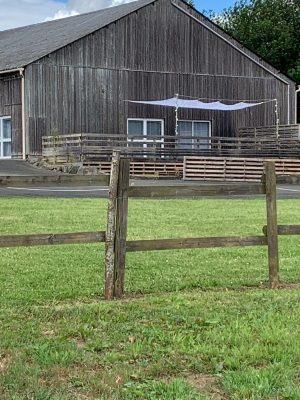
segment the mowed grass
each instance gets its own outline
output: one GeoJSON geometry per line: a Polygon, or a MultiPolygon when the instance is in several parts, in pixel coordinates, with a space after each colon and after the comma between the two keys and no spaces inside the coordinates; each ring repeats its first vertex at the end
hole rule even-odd
{"type": "MultiPolygon", "coordinates": [[[[300,291],[297,287],[300,282],[300,237],[281,237],[280,242],[281,281],[293,287],[274,291],[265,290],[267,282],[267,251],[265,247],[129,253],[127,257],[126,282],[126,297],[123,301],[106,302],[102,299],[104,268],[104,248],[102,244],[8,249],[0,249],[0,398],[6,400],[128,399],[165,400],[223,399],[300,399],[300,291]]],[[[179,200],[130,200],[129,213],[129,239],[241,235],[259,235],[266,220],[264,199],[248,200],[183,199],[179,200]]],[[[0,198],[1,217],[0,234],[46,233],[105,230],[107,201],[99,199],[0,198]]],[[[279,224],[300,224],[300,201],[296,200],[278,201],[279,224]]]]}

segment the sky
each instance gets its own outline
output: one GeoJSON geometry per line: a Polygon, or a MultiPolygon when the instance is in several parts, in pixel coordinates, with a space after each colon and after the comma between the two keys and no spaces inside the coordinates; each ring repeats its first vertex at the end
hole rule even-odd
{"type": "MultiPolygon", "coordinates": [[[[0,30],[4,30],[31,24],[78,14],[130,2],[131,0],[0,0],[0,30]]],[[[218,12],[234,3],[234,0],[196,0],[196,7],[199,11],[208,10],[218,12]]]]}

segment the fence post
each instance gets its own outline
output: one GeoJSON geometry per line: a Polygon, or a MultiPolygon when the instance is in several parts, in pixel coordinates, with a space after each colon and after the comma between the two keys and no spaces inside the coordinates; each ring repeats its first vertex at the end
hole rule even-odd
{"type": "Polygon", "coordinates": [[[122,158],[120,162],[118,185],[117,202],[116,224],[115,247],[115,271],[114,294],[116,298],[122,298],[124,291],[125,266],[126,252],[127,226],[128,216],[128,194],[130,170],[130,160],[122,158]]]}
{"type": "Polygon", "coordinates": [[[114,281],[115,253],[115,239],[116,219],[117,199],[118,181],[119,177],[120,157],[120,152],[114,151],[112,155],[111,172],[110,178],[109,197],[108,203],[107,224],[106,234],[105,249],[105,291],[104,295],[106,300],[110,300],[113,299],[114,293],[114,281]]]}
{"type": "Polygon", "coordinates": [[[267,218],[267,230],[268,252],[269,274],[269,286],[272,290],[277,287],[279,282],[279,266],[278,243],[278,237],[277,214],[276,185],[276,178],[275,163],[268,160],[265,164],[265,174],[266,196],[267,218]]]}

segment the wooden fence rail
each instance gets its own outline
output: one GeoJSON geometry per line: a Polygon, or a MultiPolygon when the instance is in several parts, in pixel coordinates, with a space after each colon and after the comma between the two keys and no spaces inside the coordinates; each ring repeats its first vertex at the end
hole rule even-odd
{"type": "Polygon", "coordinates": [[[92,243],[105,242],[105,231],[99,231],[97,232],[86,232],[66,233],[60,234],[56,233],[50,234],[44,234],[22,235],[12,235],[0,236],[0,248],[6,247],[33,246],[55,245],[70,244],[83,244],[92,243]]]}
{"type": "Polygon", "coordinates": [[[127,246],[126,251],[130,252],[145,251],[167,250],[174,249],[182,249],[205,248],[228,247],[236,247],[255,246],[268,245],[266,237],[262,236],[249,236],[247,237],[209,237],[191,238],[146,240],[127,241],[127,246]]]}

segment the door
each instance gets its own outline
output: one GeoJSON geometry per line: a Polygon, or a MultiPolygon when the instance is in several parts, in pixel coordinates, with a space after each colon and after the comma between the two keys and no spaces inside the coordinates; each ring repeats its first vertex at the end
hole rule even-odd
{"type": "Polygon", "coordinates": [[[7,159],[11,158],[11,117],[0,117],[0,158],[3,159],[7,159]]]}

